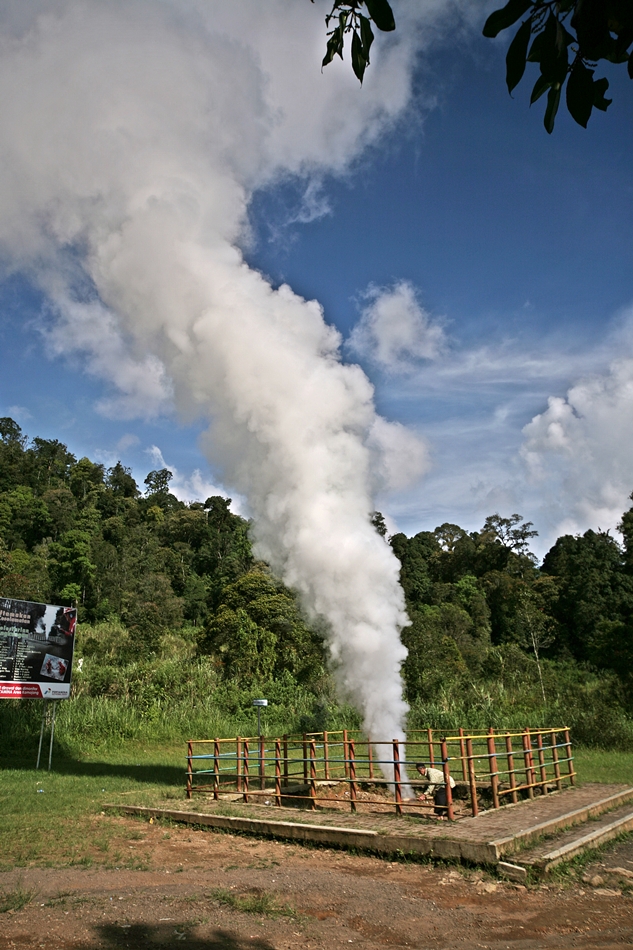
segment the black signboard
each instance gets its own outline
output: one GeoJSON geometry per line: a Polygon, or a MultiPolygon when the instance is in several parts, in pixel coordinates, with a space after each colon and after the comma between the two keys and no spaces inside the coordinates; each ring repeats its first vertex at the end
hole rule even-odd
{"type": "Polygon", "coordinates": [[[73,608],[0,598],[0,698],[34,698],[57,699],[69,699],[77,612],[73,608]]]}

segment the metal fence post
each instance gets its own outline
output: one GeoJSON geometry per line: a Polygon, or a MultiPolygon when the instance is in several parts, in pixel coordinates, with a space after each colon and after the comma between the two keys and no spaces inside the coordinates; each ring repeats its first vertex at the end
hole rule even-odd
{"type": "Polygon", "coordinates": [[[522,736],[526,779],[526,783],[528,787],[528,794],[530,798],[534,798],[534,776],[530,733],[529,728],[525,728],[522,736]]]}
{"type": "Polygon", "coordinates": [[[490,777],[493,800],[493,805],[495,809],[500,808],[499,797],[499,792],[498,771],[494,738],[494,728],[490,727],[488,733],[487,743],[488,749],[488,754],[490,777]]]}
{"type": "Polygon", "coordinates": [[[433,733],[432,729],[430,727],[427,731],[428,741],[428,749],[429,765],[434,768],[434,763],[435,761],[434,756],[433,733]]]}
{"type": "Polygon", "coordinates": [[[542,733],[539,731],[537,735],[537,743],[540,778],[540,784],[542,788],[542,793],[543,795],[547,794],[547,776],[542,737],[542,733]]]}
{"type": "Polygon", "coordinates": [[[260,784],[260,789],[264,790],[266,786],[265,765],[265,737],[259,737],[259,762],[260,784]]]}
{"type": "Polygon", "coordinates": [[[401,777],[399,751],[399,743],[397,739],[393,739],[393,756],[394,778],[394,786],[396,809],[397,815],[402,816],[402,810],[401,777]]]}
{"type": "Polygon", "coordinates": [[[193,783],[193,745],[192,741],[188,741],[187,748],[187,778],[186,795],[187,799],[192,799],[193,783]]]}
{"type": "Polygon", "coordinates": [[[316,809],[316,743],[314,739],[311,739],[309,744],[310,766],[310,786],[309,790],[310,798],[310,806],[312,810],[316,809]]]}
{"type": "Polygon", "coordinates": [[[442,737],[440,745],[442,758],[442,764],[447,807],[447,816],[450,821],[454,821],[454,815],[452,791],[450,781],[450,772],[448,750],[446,739],[442,737]]]}
{"type": "Polygon", "coordinates": [[[307,783],[308,779],[308,751],[307,734],[303,732],[303,774],[304,782],[307,783]]]}
{"type": "Polygon", "coordinates": [[[467,736],[466,740],[467,758],[471,803],[471,808],[473,817],[478,816],[478,803],[477,798],[476,775],[473,753],[472,738],[467,736]]]}
{"type": "Polygon", "coordinates": [[[575,775],[573,759],[571,742],[569,729],[567,727],[564,731],[565,743],[568,761],[568,768],[570,784],[573,786],[575,785],[575,775]]]}
{"type": "Polygon", "coordinates": [[[509,780],[511,791],[511,798],[513,803],[518,803],[518,795],[516,789],[516,779],[512,743],[510,734],[507,734],[505,738],[507,757],[509,776],[509,780]]]}
{"type": "Polygon", "coordinates": [[[348,732],[345,728],[343,731],[343,750],[344,768],[344,772],[346,779],[349,775],[348,754],[348,732]]]}
{"type": "Polygon", "coordinates": [[[242,747],[241,737],[236,737],[236,788],[237,792],[242,792],[241,763],[241,745],[242,747]]]}
{"type": "Polygon", "coordinates": [[[460,758],[461,760],[462,778],[465,783],[467,780],[467,766],[465,754],[464,731],[463,727],[459,727],[459,732],[460,758]]]}
{"type": "Polygon", "coordinates": [[[328,732],[324,730],[323,735],[323,747],[324,769],[324,777],[326,781],[330,779],[329,762],[328,735],[328,732]]]}
{"type": "Polygon", "coordinates": [[[373,759],[373,754],[371,742],[371,739],[368,735],[367,740],[368,759],[369,775],[370,780],[373,780],[374,776],[373,759]]]}
{"type": "Polygon", "coordinates": [[[557,742],[557,734],[552,731],[551,734],[551,747],[556,786],[558,791],[562,791],[562,785],[558,753],[557,742]]]}
{"type": "Polygon", "coordinates": [[[244,751],[244,759],[243,766],[244,764],[243,787],[244,788],[243,799],[244,803],[248,803],[249,799],[249,751],[248,740],[244,739],[243,745],[244,751]]]}
{"type": "Polygon", "coordinates": [[[349,751],[350,790],[350,802],[351,810],[354,814],[356,811],[356,800],[357,796],[356,777],[355,754],[355,745],[354,740],[350,740],[348,745],[349,751]]]}
{"type": "Polygon", "coordinates": [[[275,803],[277,806],[281,806],[281,766],[280,762],[281,752],[281,744],[278,738],[275,741],[275,803]]]}
{"type": "Polygon", "coordinates": [[[214,741],[214,752],[213,775],[213,796],[216,801],[219,799],[219,781],[220,777],[219,772],[219,765],[220,745],[219,740],[217,737],[214,741]]]}
{"type": "Polygon", "coordinates": [[[283,771],[284,777],[283,781],[286,788],[289,783],[289,769],[288,746],[288,735],[284,733],[283,740],[283,754],[284,762],[283,771]]]}

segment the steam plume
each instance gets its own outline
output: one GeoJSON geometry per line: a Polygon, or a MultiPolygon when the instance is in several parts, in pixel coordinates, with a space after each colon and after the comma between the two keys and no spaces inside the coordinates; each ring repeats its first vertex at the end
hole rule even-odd
{"type": "Polygon", "coordinates": [[[272,0],[154,2],[114,0],[35,0],[27,5],[6,3],[0,20],[0,139],[3,149],[0,242],[7,266],[24,269],[45,289],[59,317],[52,338],[57,348],[84,353],[89,371],[108,379],[123,392],[124,407],[149,414],[172,395],[181,413],[207,416],[206,452],[223,467],[223,479],[246,497],[253,513],[256,549],[299,594],[308,613],[325,620],[328,642],[343,685],[362,711],[367,730],[377,738],[401,737],[404,713],[399,668],[406,654],[398,635],[407,620],[395,556],[370,525],[373,493],[396,467],[418,475],[426,462],[419,440],[376,416],[372,386],[359,367],[341,363],[339,333],[325,323],[320,304],[303,300],[286,285],[275,289],[244,261],[238,245],[247,238],[247,206],[253,190],[290,173],[307,177],[341,171],[402,112],[408,101],[417,25],[435,20],[436,3],[404,15],[397,39],[383,48],[361,92],[349,69],[330,68],[323,78],[317,68],[323,39],[322,22],[311,5],[272,0]],[[402,465],[384,462],[385,447],[402,452],[402,465]]]}

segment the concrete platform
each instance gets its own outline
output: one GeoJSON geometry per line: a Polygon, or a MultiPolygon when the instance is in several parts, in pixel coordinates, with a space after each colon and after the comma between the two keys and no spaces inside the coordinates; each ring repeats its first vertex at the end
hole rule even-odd
{"type": "MultiPolygon", "coordinates": [[[[615,835],[633,827],[633,787],[592,784],[564,790],[490,811],[452,823],[385,813],[347,814],[319,809],[309,812],[271,806],[205,801],[167,802],[167,807],[157,808],[112,803],[103,807],[124,814],[161,818],[215,829],[388,854],[398,853],[464,861],[477,864],[499,865],[507,855],[517,864],[517,876],[521,867],[544,868],[543,860],[552,867],[553,852],[583,838],[595,842],[588,828],[572,833],[571,841],[564,840],[559,846],[555,835],[569,835],[569,829],[617,810],[617,818],[603,820],[602,835],[615,835]],[[535,848],[547,837],[546,850],[535,848]]],[[[560,854],[572,856],[579,852],[572,847],[560,854]]],[[[506,869],[514,866],[504,861],[506,869]]]]}

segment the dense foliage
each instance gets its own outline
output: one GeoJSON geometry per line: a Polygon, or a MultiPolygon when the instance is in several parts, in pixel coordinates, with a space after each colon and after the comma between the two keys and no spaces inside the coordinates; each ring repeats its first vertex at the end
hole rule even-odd
{"type": "MultiPolygon", "coordinates": [[[[184,504],[169,491],[170,471],[149,472],[143,492],[120,462],[108,469],[85,458],[77,460],[60,441],[36,438],[29,442],[13,419],[0,419],[0,596],[78,605],[80,621],[74,703],[64,704],[67,730],[86,740],[95,729],[115,738],[131,738],[159,728],[165,736],[209,728],[213,720],[218,731],[249,728],[252,698],[259,693],[270,698],[269,728],[299,729],[355,722],[353,710],[338,705],[322,639],[303,617],[295,596],[253,557],[246,521],[232,513],[224,497],[184,504]]],[[[387,540],[383,517],[377,512],[372,522],[401,562],[401,579],[412,623],[402,634],[409,653],[403,669],[405,692],[412,709],[410,725],[444,728],[571,723],[578,740],[605,746],[633,746],[633,508],[622,519],[623,546],[601,531],[559,538],[539,568],[528,546],[535,532],[520,516],[489,516],[480,531],[469,533],[450,523],[411,538],[399,533],[387,540]]]]}

